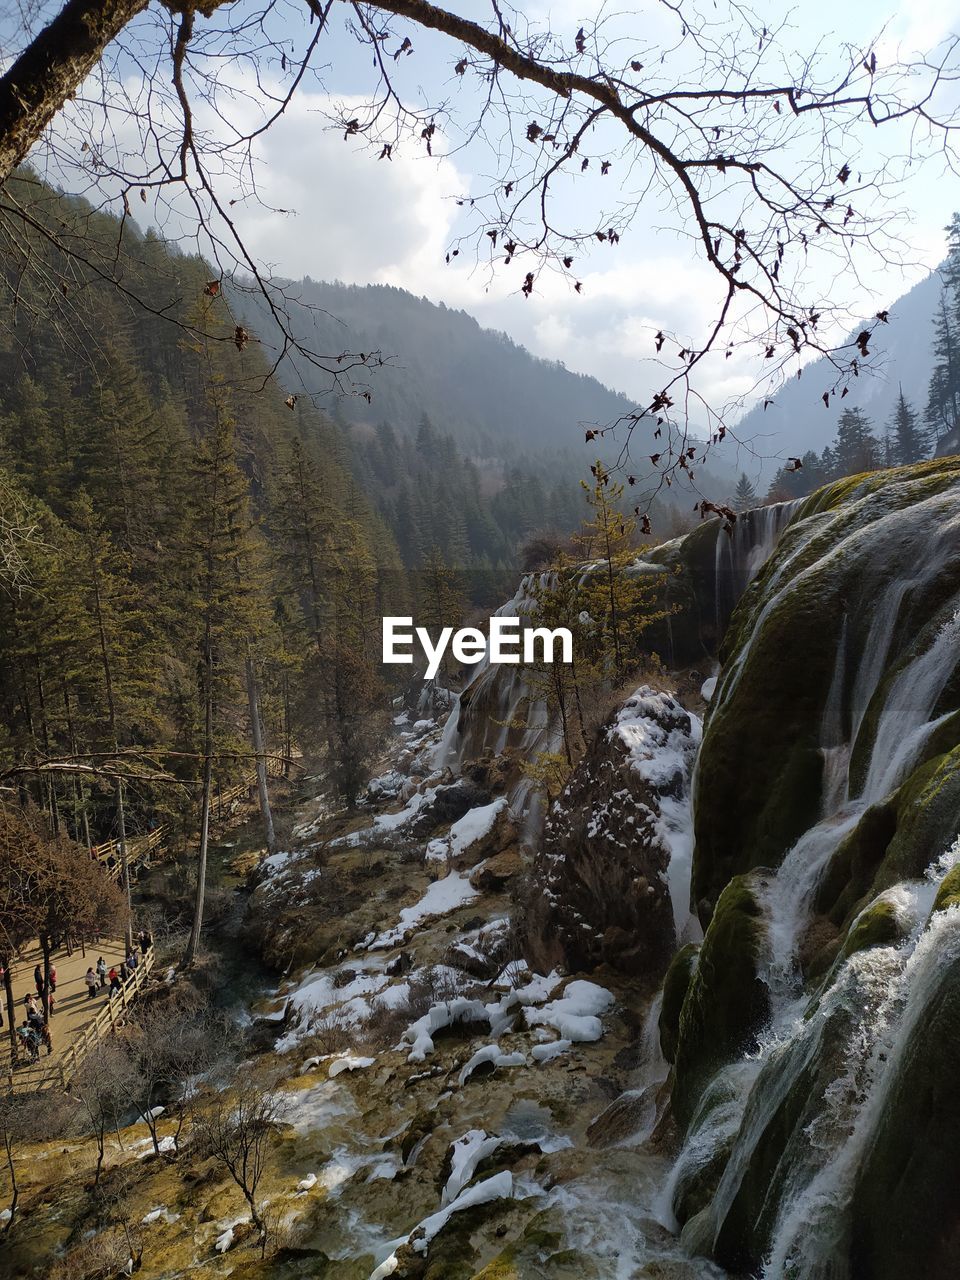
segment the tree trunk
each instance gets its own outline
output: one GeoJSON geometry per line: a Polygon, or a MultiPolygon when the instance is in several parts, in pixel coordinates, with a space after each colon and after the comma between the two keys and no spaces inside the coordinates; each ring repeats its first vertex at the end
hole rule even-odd
{"type": "Polygon", "coordinates": [[[27,154],[49,123],[101,59],[104,49],[134,16],[147,7],[147,0],[67,0],[51,23],[33,40],[0,78],[0,182],[4,181],[27,154]]]}
{"type": "Polygon", "coordinates": [[[115,794],[117,810],[121,875],[121,881],[126,903],[127,914],[125,930],[125,943],[127,956],[131,952],[133,943],[132,926],[132,903],[130,873],[127,852],[127,848],[123,791],[123,781],[118,778],[115,785],[115,794]]]}
{"type": "Polygon", "coordinates": [[[43,989],[41,998],[45,1023],[49,1022],[50,1011],[49,1007],[50,987],[50,936],[45,933],[40,936],[40,940],[43,956],[43,989]]]}
{"type": "Polygon", "coordinates": [[[8,1207],[10,1216],[4,1229],[6,1234],[11,1232],[15,1221],[19,1194],[19,1190],[13,1153],[11,1137],[9,1127],[5,1126],[3,1132],[3,1142],[6,1160],[8,1168],[11,1186],[11,1196],[8,1207]]]}
{"type": "Polygon", "coordinates": [[[258,686],[255,667],[252,655],[248,652],[245,664],[246,683],[252,739],[256,758],[256,770],[259,804],[268,852],[273,853],[276,849],[276,839],[269,796],[258,686]]]}
{"type": "Polygon", "coordinates": [[[16,1009],[11,968],[12,964],[12,957],[8,955],[0,959],[4,972],[4,985],[9,1037],[10,1039],[13,1057],[16,1058],[17,1054],[16,1019],[16,1009]]]}
{"type": "Polygon", "coordinates": [[[204,649],[204,683],[205,748],[202,790],[202,805],[199,844],[197,880],[192,928],[183,959],[183,967],[188,967],[195,961],[199,948],[203,919],[207,859],[213,779],[213,729],[214,717],[213,694],[213,657],[212,638],[208,621],[206,631],[204,649]]]}

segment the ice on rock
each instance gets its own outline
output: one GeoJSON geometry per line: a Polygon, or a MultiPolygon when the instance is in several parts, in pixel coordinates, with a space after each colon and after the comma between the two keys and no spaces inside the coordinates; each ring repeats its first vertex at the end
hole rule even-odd
{"type": "Polygon", "coordinates": [[[371,999],[389,986],[390,978],[379,970],[379,962],[369,959],[357,962],[349,967],[357,971],[351,980],[340,985],[341,977],[339,971],[321,970],[310,973],[289,997],[292,1027],[277,1041],[276,1049],[281,1053],[291,1050],[308,1031],[312,1018],[333,1010],[339,1023],[346,1029],[355,1028],[367,1020],[371,1012],[371,999]]]}
{"type": "Polygon", "coordinates": [[[361,1070],[375,1064],[377,1058],[371,1057],[361,1057],[348,1054],[339,1057],[331,1065],[328,1072],[328,1078],[334,1078],[345,1071],[361,1070]]]}
{"type": "Polygon", "coordinates": [[[398,813],[377,815],[370,826],[330,841],[330,847],[353,847],[377,835],[386,834],[400,829],[412,820],[423,806],[434,798],[436,788],[428,788],[423,791],[414,793],[403,808],[398,813]]]}
{"type": "Polygon", "coordinates": [[[467,1062],[459,1074],[458,1083],[463,1086],[479,1066],[489,1062],[495,1068],[527,1065],[527,1060],[523,1053],[518,1052],[506,1053],[501,1050],[499,1044],[495,1042],[479,1048],[467,1062]]]}
{"type": "Polygon", "coordinates": [[[411,1235],[410,1241],[415,1252],[425,1253],[431,1241],[453,1214],[480,1205],[490,1203],[495,1200],[511,1198],[513,1194],[513,1178],[510,1172],[504,1171],[466,1189],[459,1196],[446,1206],[422,1221],[411,1235]]]}
{"type": "Polygon", "coordinates": [[[227,1228],[223,1232],[217,1239],[214,1246],[217,1253],[223,1254],[229,1250],[234,1243],[235,1236],[234,1229],[235,1223],[227,1228]]]}
{"type": "Polygon", "coordinates": [[[158,1206],[146,1214],[141,1220],[142,1225],[149,1225],[162,1220],[168,1225],[171,1225],[179,1220],[180,1215],[176,1213],[172,1213],[167,1206],[158,1206]]]}
{"type": "Polygon", "coordinates": [[[531,1054],[535,1061],[541,1064],[551,1061],[569,1051],[572,1047],[572,1041],[568,1039],[560,1039],[535,1045],[531,1048],[531,1054]]]}
{"type": "Polygon", "coordinates": [[[433,1036],[439,1031],[462,1022],[486,1022],[495,1036],[509,1029],[513,1019],[509,1011],[510,1001],[487,1005],[478,999],[459,996],[438,1003],[406,1030],[402,1042],[412,1045],[407,1060],[412,1063],[422,1063],[434,1049],[433,1036]]]}
{"type": "Polygon", "coordinates": [[[484,1130],[475,1129],[469,1131],[456,1140],[451,1146],[451,1170],[443,1190],[441,1200],[441,1208],[455,1201],[471,1178],[481,1161],[498,1149],[502,1140],[496,1136],[488,1136],[484,1130]]]}
{"type": "Polygon", "coordinates": [[[399,1264],[396,1249],[400,1244],[410,1243],[414,1251],[421,1254],[426,1253],[430,1243],[454,1213],[501,1199],[508,1199],[513,1197],[513,1175],[505,1170],[463,1191],[457,1197],[417,1225],[408,1237],[393,1242],[392,1251],[371,1274],[368,1280],[385,1280],[397,1271],[399,1264]]]}

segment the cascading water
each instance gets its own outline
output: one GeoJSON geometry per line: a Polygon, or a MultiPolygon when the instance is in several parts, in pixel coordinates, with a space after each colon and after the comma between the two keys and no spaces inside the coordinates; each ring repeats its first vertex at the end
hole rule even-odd
{"type": "MultiPolygon", "coordinates": [[[[770,621],[788,616],[794,601],[836,591],[842,609],[823,612],[824,628],[832,627],[834,655],[820,686],[820,751],[822,762],[819,817],[789,848],[775,873],[758,879],[755,891],[765,922],[758,970],[770,994],[770,1017],[755,1051],[720,1068],[703,1092],[666,1190],[660,1218],[674,1226],[673,1211],[692,1182],[718,1160],[723,1171],[705,1209],[691,1218],[683,1234],[688,1246],[755,1274],[764,1250],[764,1280],[843,1280],[875,1271],[850,1269],[865,1230],[855,1240],[851,1205],[898,1073],[947,966],[960,961],[960,907],[931,912],[938,887],[960,857],[960,839],[918,880],[890,883],[846,925],[847,940],[863,929],[867,940],[841,952],[812,998],[805,955],[824,944],[807,941],[824,874],[849,875],[835,859],[848,836],[878,860],[886,847],[859,833],[868,810],[886,814],[880,824],[898,823],[897,791],[929,758],[953,747],[960,635],[960,522],[955,491],[940,486],[912,502],[907,519],[896,500],[871,504],[873,489],[853,494],[848,507],[819,509],[795,527],[766,576],[737,650],[721,679],[713,710],[738,696],[738,683],[750,681],[754,651],[770,621]],[[886,933],[868,940],[875,920],[886,921],[886,933]]],[[[802,655],[790,678],[803,679],[802,655]]]]}
{"type": "Polygon", "coordinates": [[[960,908],[953,907],[929,919],[936,893],[946,875],[960,860],[960,839],[929,870],[923,882],[898,887],[900,911],[910,924],[906,938],[899,946],[874,949],[854,955],[810,1021],[811,1027],[825,1023],[831,1006],[843,1001],[862,1012],[845,1047],[845,1072],[824,1096],[824,1113],[817,1136],[821,1157],[816,1171],[783,1194],[770,1252],[763,1270],[764,1280],[835,1280],[848,1272],[837,1260],[848,1253],[843,1240],[850,1226],[845,1212],[861,1162],[882,1117],[890,1087],[917,1024],[934,997],[945,967],[960,959],[960,908]]]}

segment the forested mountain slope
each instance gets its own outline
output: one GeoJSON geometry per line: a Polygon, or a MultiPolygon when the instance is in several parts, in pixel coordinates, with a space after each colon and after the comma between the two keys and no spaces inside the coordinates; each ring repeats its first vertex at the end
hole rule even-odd
{"type": "MultiPolygon", "coordinates": [[[[583,423],[608,423],[635,408],[631,401],[592,378],[571,372],[560,364],[538,359],[501,332],[483,328],[468,314],[386,285],[352,286],[309,279],[289,284],[287,293],[300,304],[290,307],[294,328],[314,349],[334,355],[341,351],[379,351],[389,362],[371,381],[372,404],[358,397],[329,399],[349,421],[388,422],[402,433],[416,430],[423,413],[475,456],[515,457],[527,453],[575,451],[572,460],[585,470],[583,423]]],[[[315,393],[325,391],[306,362],[293,357],[280,374],[293,387],[315,393]]],[[[242,303],[247,321],[266,333],[262,304],[251,294],[242,303]]]]}
{"type": "MultiPolygon", "coordinates": [[[[408,604],[407,580],[395,542],[354,478],[342,434],[303,400],[292,408],[272,381],[259,347],[243,333],[202,260],[175,254],[155,237],[94,213],[83,201],[59,197],[27,174],[8,187],[8,197],[29,206],[36,232],[2,260],[5,277],[0,312],[0,471],[5,519],[13,514],[27,535],[19,583],[4,582],[0,624],[0,760],[5,765],[127,752],[128,810],[134,829],[153,820],[158,809],[195,824],[201,758],[213,753],[221,780],[250,767],[233,753],[249,753],[249,671],[259,687],[269,746],[276,750],[293,741],[336,755],[342,785],[349,792],[388,698],[380,677],[378,616],[408,604]],[[69,262],[59,246],[83,232],[88,266],[69,262]]],[[[20,775],[21,790],[79,839],[110,834],[116,819],[115,795],[100,777],[67,783],[63,772],[20,775]]]]}

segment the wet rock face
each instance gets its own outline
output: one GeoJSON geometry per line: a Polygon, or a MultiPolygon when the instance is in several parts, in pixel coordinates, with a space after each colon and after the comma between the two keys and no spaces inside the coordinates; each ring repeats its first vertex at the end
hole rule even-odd
{"type": "MultiPolygon", "coordinates": [[[[844,767],[849,797],[859,797],[872,789],[870,768],[882,716],[903,665],[930,647],[960,601],[960,562],[956,556],[960,459],[949,459],[835,482],[805,500],[777,545],[776,551],[736,606],[721,649],[723,673],[711,705],[697,775],[694,895],[705,925],[727,880],[756,866],[775,867],[832,800],[824,773],[824,749],[842,744],[849,750],[844,767]]],[[[885,883],[922,872],[929,841],[918,860],[907,847],[917,842],[910,827],[922,817],[915,802],[875,826],[841,875],[837,893],[853,878],[857,897],[865,893],[888,843],[893,863],[885,883]]],[[[947,720],[925,748],[929,756],[955,747],[960,723],[947,720]]],[[[960,678],[947,679],[933,713],[956,708],[960,678]]],[[[892,740],[883,764],[893,758],[898,744],[892,740]]],[[[854,903],[845,900],[840,921],[854,903]]]]}
{"type": "Polygon", "coordinates": [[[957,1073],[960,1060],[960,960],[954,957],[942,970],[898,1055],[894,1076],[854,1192],[851,1208],[850,1272],[885,1280],[907,1275],[943,1280],[956,1276],[960,1233],[960,1220],[956,1192],[956,1155],[960,1138],[960,1110],[956,1105],[957,1073]]]}
{"type": "Polygon", "coordinates": [[[672,1098],[674,1113],[683,1125],[689,1124],[706,1086],[721,1067],[743,1053],[753,1052],[757,1046],[757,1037],[769,1014],[769,992],[761,976],[761,958],[766,944],[763,902],[764,878],[756,873],[736,878],[723,890],[684,996],[674,1045],[675,1079],[672,1098]]]}
{"type": "Polygon", "coordinates": [[[667,874],[680,813],[684,806],[699,724],[671,695],[644,687],[600,730],[591,752],[581,761],[547,818],[542,846],[533,870],[533,888],[525,908],[525,934],[529,953],[541,967],[563,966],[572,972],[605,963],[655,984],[665,971],[676,941],[673,904],[667,874]]]}

